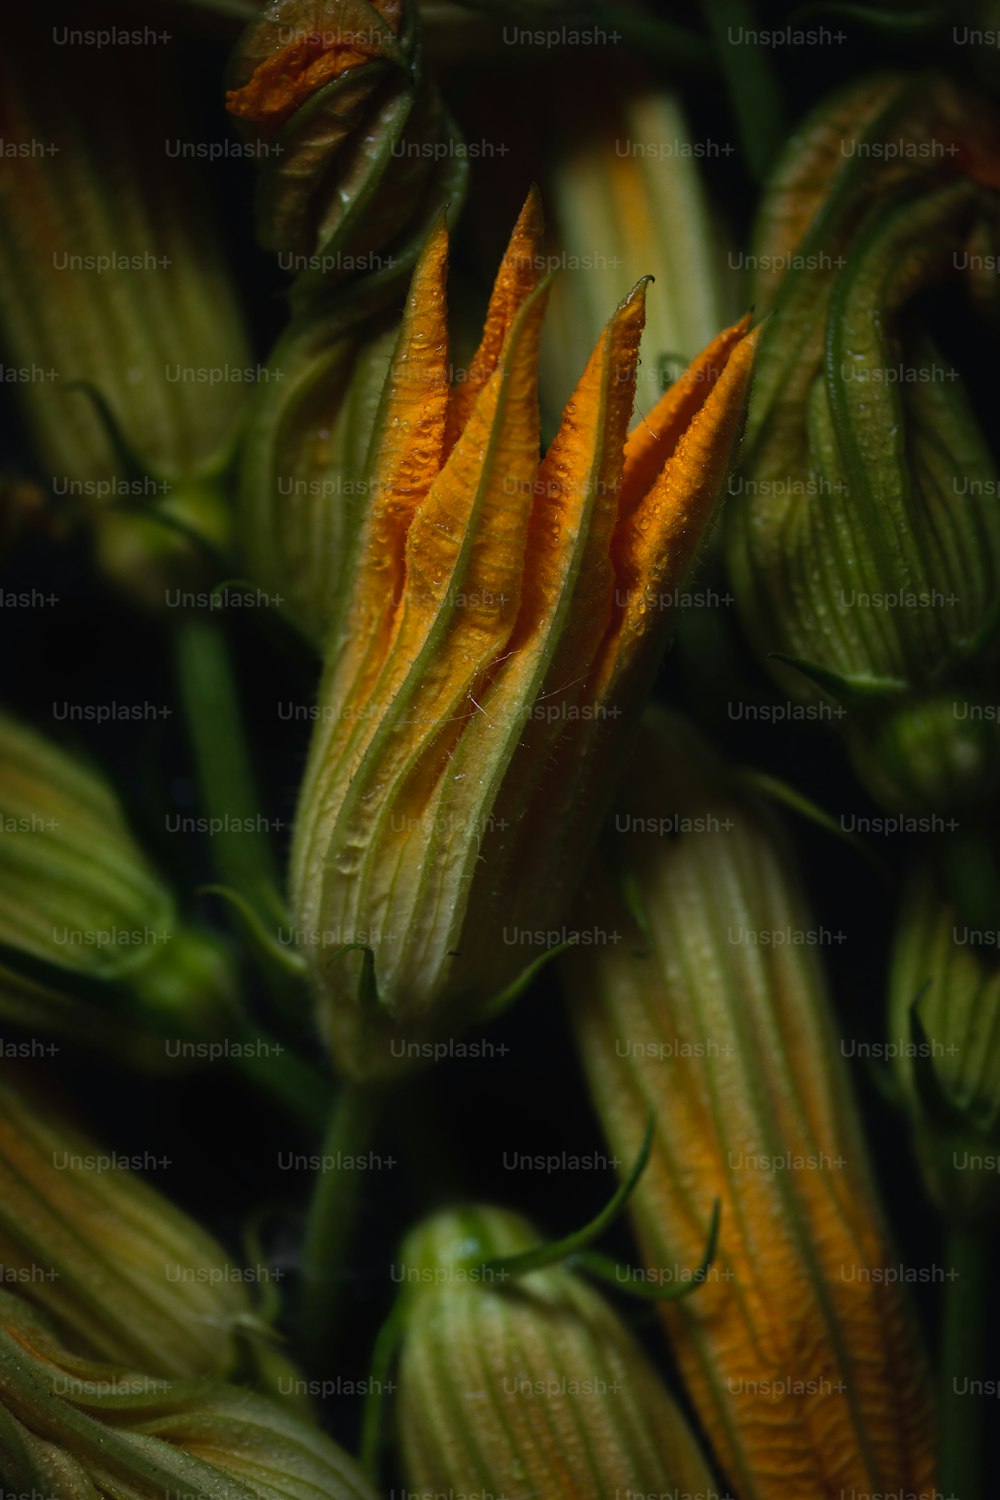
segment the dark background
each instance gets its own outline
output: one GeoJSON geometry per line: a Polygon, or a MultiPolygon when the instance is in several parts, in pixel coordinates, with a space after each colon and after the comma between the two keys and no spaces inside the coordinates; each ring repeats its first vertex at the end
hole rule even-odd
{"type": "MultiPolygon", "coordinates": [[[[352,1259],[350,1323],[337,1373],[364,1378],[371,1338],[392,1297],[386,1271],[404,1231],[432,1205],[432,1194],[500,1201],[530,1216],[547,1235],[560,1235],[590,1219],[614,1189],[610,1174],[522,1175],[515,1180],[501,1165],[502,1152],[587,1152],[605,1149],[576,1065],[554,976],[546,975],[487,1035],[510,1048],[504,1058],[439,1065],[431,1090],[406,1085],[389,1113],[379,1146],[401,1159],[396,1172],[371,1176],[352,1259]]],[[[59,610],[7,611],[2,618],[2,702],[65,744],[78,745],[111,771],[137,832],[188,898],[190,909],[224,925],[228,918],[216,899],[194,894],[212,875],[206,841],[165,837],[165,813],[196,810],[193,762],[179,711],[168,722],[53,726],[50,705],[59,700],[176,701],[170,643],[163,622],[118,598],[93,570],[84,549],[28,535],[2,559],[4,588],[52,590],[62,598],[59,610]]],[[[174,1158],[168,1191],[239,1256],[247,1204],[274,1202],[269,1249],[292,1264],[302,1203],[275,1164],[275,1124],[240,1081],[216,1067],[151,1084],[93,1056],[64,1047],[58,1068],[108,1144],[122,1151],[151,1150],[174,1158]]],[[[659,676],[658,695],[696,715],[730,757],[786,779],[829,811],[878,812],[861,794],[837,737],[822,726],[757,724],[727,719],[727,679],[705,680],[701,620],[685,621],[659,676]]],[[[882,1035],[893,902],[876,874],[850,849],[802,818],[791,824],[814,912],[850,933],[849,942],[823,950],[844,1035],[882,1035]]],[[[238,665],[248,732],[269,816],[290,824],[310,726],[278,720],[276,701],[307,698],[318,667],[292,633],[262,611],[224,616],[238,665]]],[[[877,1171],[905,1261],[919,1267],[941,1261],[940,1232],[914,1169],[906,1135],[859,1062],[850,1062],[877,1171]]],[[[882,66],[945,63],[938,35],[881,31],[838,17],[852,39],[843,48],[779,55],[790,117],[796,118],[839,81],[882,66]]],[[[213,165],[213,183],[231,259],[263,360],[283,323],[285,278],[252,241],[253,164],[213,165]]],[[[182,7],[131,4],[106,9],[120,24],[163,14],[179,34],[177,75],[195,124],[213,139],[227,131],[219,92],[229,39],[222,21],[201,33],[182,7]]],[[[953,288],[931,298],[930,316],[989,418],[997,397],[986,344],[953,288]]],[[[444,75],[445,92],[461,126],[464,105],[495,89],[530,92],[546,84],[538,64],[484,56],[444,75]]],[[[456,242],[457,263],[488,292],[481,272],[496,262],[477,223],[477,198],[497,192],[486,164],[476,173],[456,242]]],[[[706,161],[705,171],[745,244],[757,193],[739,158],[706,161]]],[[[734,611],[720,611],[712,626],[726,632],[743,700],[778,701],[779,696],[734,631],[734,611]]],[[[710,78],[684,90],[694,135],[732,131],[723,84],[710,78]]],[[[0,388],[0,462],[4,470],[35,474],[10,390],[0,388]]],[[[331,1430],[349,1445],[355,1437],[359,1404],[345,1399],[329,1412],[331,1430]]],[[[663,1344],[648,1312],[624,1306],[662,1362],[663,1344]]],[[[100,7],[45,5],[54,15],[100,25],[100,7]]],[[[937,1288],[915,1289],[929,1337],[934,1339],[937,1288]]],[[[621,1226],[609,1236],[605,1249],[636,1264],[636,1250],[621,1226]]],[[[878,850],[903,871],[914,846],[901,836],[878,850]]],[[[504,190],[518,203],[535,172],[527,161],[520,181],[514,168],[504,190]]],[[[697,8],[677,6],[669,14],[702,27],[697,8]]],[[[775,6],[759,23],[784,24],[791,12],[775,6]]],[[[284,1144],[311,1150],[289,1125],[284,1144]]],[[[301,1046],[321,1062],[318,1045],[304,1033],[301,1046]]],[[[808,24],[835,24],[821,13],[808,24]]]]}

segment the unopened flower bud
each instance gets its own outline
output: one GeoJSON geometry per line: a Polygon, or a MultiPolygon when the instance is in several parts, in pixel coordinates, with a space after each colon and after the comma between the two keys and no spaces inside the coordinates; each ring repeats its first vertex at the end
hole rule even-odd
{"type": "Polygon", "coordinates": [[[1000,1205],[997,1166],[1000,1154],[1000,921],[995,916],[993,926],[978,930],[962,918],[939,873],[926,863],[915,871],[906,888],[897,926],[890,983],[889,1024],[893,1069],[911,1125],[917,1156],[929,1194],[952,1222],[974,1224],[996,1215],[1000,1205]]]}
{"type": "Polygon", "coordinates": [[[562,957],[569,1011],[595,1104],[609,1142],[624,1161],[634,1159],[651,1110],[656,1122],[651,1160],[630,1202],[647,1272],[696,1262],[715,1200],[722,1204],[718,1250],[706,1284],[686,1300],[663,1304],[665,1323],[688,1391],[726,1477],[743,1500],[816,1500],[816,1496],[933,1491],[933,1449],[925,1363],[901,1288],[891,1276],[890,1245],[871,1178],[819,959],[820,948],[844,935],[813,924],[783,841],[766,811],[738,790],[709,747],[680,721],[660,714],[648,717],[615,816],[614,843],[590,869],[577,919],[616,925],[622,942],[562,957]]]}
{"type": "Polygon", "coordinates": [[[257,234],[262,246],[278,253],[280,266],[294,274],[291,299],[301,304],[326,287],[347,281],[389,295],[411,269],[428,229],[444,206],[458,207],[464,192],[469,156],[420,60],[419,10],[415,0],[328,0],[277,0],[256,15],[232,55],[227,108],[243,124],[258,167],[257,234]]]}
{"type": "Polygon", "coordinates": [[[500,1208],[477,1206],[443,1212],[414,1230],[401,1251],[407,1302],[399,1375],[398,1422],[406,1480],[412,1489],[433,1494],[492,1493],[514,1500],[602,1500],[616,1493],[711,1495],[711,1476],[690,1429],[632,1335],[604,1298],[573,1273],[558,1266],[515,1279],[486,1262],[533,1248],[539,1236],[525,1220],[500,1208]]]}
{"type": "Polygon", "coordinates": [[[407,1043],[463,1026],[552,946],[609,795],[620,756],[671,629],[674,597],[711,522],[742,417],[754,343],[742,323],[720,334],[629,437],[643,309],[642,283],[623,301],[603,332],[544,459],[539,462],[538,347],[546,293],[539,280],[540,222],[534,196],[524,209],[498,276],[479,349],[460,383],[450,384],[445,298],[448,233],[439,224],[418,265],[376,422],[366,473],[372,491],[350,578],[328,644],[315,728],[296,818],[291,877],[295,923],[318,998],[321,1024],[340,1067],[361,1078],[392,1072],[407,1043]]]}
{"type": "Polygon", "coordinates": [[[220,1245],[129,1167],[147,1160],[106,1149],[85,1132],[35,1074],[6,1062],[0,1075],[0,1280],[47,1315],[69,1349],[82,1356],[132,1366],[162,1377],[222,1376],[236,1368],[245,1335],[266,1336],[239,1268],[229,1263],[220,1245]]]}
{"type": "Polygon", "coordinates": [[[941,797],[968,803],[984,796],[982,755],[967,753],[968,734],[934,708],[952,683],[980,687],[996,637],[1000,528],[993,460],[959,375],[931,337],[917,294],[963,272],[970,238],[998,220],[1000,175],[995,166],[1000,123],[990,104],[942,78],[864,80],[820,108],[791,142],[765,199],[756,245],[759,299],[771,314],[765,322],[736,495],[727,512],[728,547],[733,586],[753,641],[788,690],[802,695],[831,694],[851,710],[843,724],[868,789],[893,805],[941,797]],[[921,761],[908,787],[899,775],[900,758],[921,761]]]}
{"type": "Polygon", "coordinates": [[[233,1007],[234,978],[227,952],[215,937],[181,920],[175,897],[133,839],[114,789],[100,772],[7,715],[0,715],[0,938],[4,958],[0,973],[0,1015],[21,1025],[109,1048],[139,1064],[164,1065],[163,1035],[209,1037],[222,1029],[233,1007]]]}
{"type": "Polygon", "coordinates": [[[55,45],[51,30],[21,11],[5,41],[0,87],[4,100],[4,151],[0,157],[0,339],[5,363],[20,373],[15,386],[35,454],[60,506],[89,530],[102,569],[142,602],[162,609],[168,589],[211,580],[206,548],[226,544],[230,520],[218,477],[229,462],[253,373],[249,350],[204,184],[183,151],[186,132],[174,103],[177,91],[163,48],[146,49],[141,70],[119,68],[109,53],[55,45]]]}
{"type": "Polygon", "coordinates": [[[78,1358],[63,1347],[45,1320],[19,1299],[0,1290],[0,1474],[5,1494],[32,1494],[76,1500],[103,1494],[136,1497],[205,1497],[209,1500],[273,1500],[277,1494],[292,1500],[376,1500],[356,1464],[332,1440],[298,1414],[248,1390],[209,1381],[165,1381],[124,1366],[78,1358]]]}
{"type": "Polygon", "coordinates": [[[322,650],[350,576],[351,561],[372,496],[364,462],[398,329],[396,318],[359,321],[354,298],[350,317],[307,315],[292,325],[274,350],[251,413],[242,454],[240,492],[240,536],[253,581],[279,597],[286,614],[318,650],[322,650]]]}

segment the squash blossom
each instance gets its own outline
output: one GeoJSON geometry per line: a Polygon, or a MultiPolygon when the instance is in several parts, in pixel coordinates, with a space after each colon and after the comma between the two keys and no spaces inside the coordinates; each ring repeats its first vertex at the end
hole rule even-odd
{"type": "Polygon", "coordinates": [[[0,1478],[3,1494],[84,1500],[113,1495],[118,1500],[158,1500],[162,1497],[221,1500],[376,1500],[355,1462],[312,1423],[275,1402],[246,1389],[205,1380],[167,1381],[127,1366],[80,1358],[65,1349],[44,1317],[7,1291],[0,1290],[0,1478]]]}
{"type": "Polygon", "coordinates": [[[99,770],[8,715],[0,713],[0,968],[0,1019],[24,1029],[29,1034],[62,1037],[107,1051],[141,1068],[171,1071],[164,1038],[206,1038],[222,1034],[234,1014],[236,981],[228,953],[218,938],[181,918],[176,897],[135,841],[114,788],[99,770]]]}
{"type": "Polygon", "coordinates": [[[979,1225],[994,1218],[1000,1202],[996,1165],[1000,1155],[1000,969],[996,947],[997,914],[984,927],[960,913],[940,869],[926,860],[909,875],[898,918],[889,985],[889,1043],[893,1072],[910,1125],[914,1147],[928,1193],[952,1224],[979,1225]]]}
{"type": "Polygon", "coordinates": [[[0,1078],[0,1279],[46,1314],[68,1347],[80,1355],[139,1367],[156,1376],[183,1377],[227,1374],[237,1366],[241,1333],[265,1334],[238,1269],[228,1264],[223,1250],[207,1233],[90,1136],[30,1073],[8,1062],[0,1078]]]}
{"type": "Polygon", "coordinates": [[[226,106],[248,136],[247,149],[257,164],[256,233],[259,243],[278,254],[279,268],[295,275],[289,293],[294,306],[308,305],[317,294],[344,283],[391,297],[411,270],[434,217],[446,206],[456,212],[464,194],[469,155],[423,63],[417,0],[274,0],[256,13],[232,54],[226,106]]]}
{"type": "Polygon", "coordinates": [[[520,1216],[486,1205],[444,1211],[417,1228],[403,1245],[400,1272],[406,1282],[404,1328],[398,1382],[398,1427],[407,1488],[422,1494],[493,1494],[513,1500],[603,1500],[618,1493],[712,1496],[719,1493],[690,1428],[622,1320],[594,1288],[561,1265],[515,1279],[485,1262],[534,1248],[540,1238],[520,1216]]]}
{"type": "Polygon", "coordinates": [[[0,351],[5,369],[19,371],[16,393],[34,458],[51,491],[45,502],[54,535],[67,516],[87,534],[102,572],[143,604],[160,610],[174,606],[176,590],[209,588],[219,574],[207,551],[227,546],[232,520],[223,485],[256,371],[209,193],[197,164],[179,154],[186,132],[168,48],[147,48],[141,70],[121,68],[107,50],[91,49],[84,68],[72,49],[52,44],[52,26],[26,8],[11,17],[0,67],[3,151],[0,155],[0,351]]]}
{"type": "Polygon", "coordinates": [[[537,199],[530,197],[497,277],[479,350],[454,384],[449,367],[445,290],[448,237],[442,222],[430,238],[415,273],[368,454],[369,504],[352,577],[330,634],[314,732],[296,818],[290,876],[295,924],[318,998],[320,1021],[339,1066],[357,1078],[385,1075],[425,1040],[464,1023],[566,936],[557,926],[611,790],[611,778],[670,629],[672,598],[712,517],[742,416],[754,342],[742,323],[720,334],[629,437],[645,285],[624,299],[601,336],[545,458],[539,462],[538,345],[546,298],[537,199]]]}
{"type": "Polygon", "coordinates": [[[599,1117],[615,1154],[633,1161],[651,1111],[656,1121],[652,1158],[630,1202],[647,1276],[667,1283],[701,1254],[714,1199],[722,1204],[718,1254],[704,1284],[687,1300],[661,1304],[665,1325],[695,1410],[729,1482],[743,1500],[839,1500],[847,1494],[933,1493],[932,1423],[923,1354],[898,1282],[891,1280],[894,1257],[879,1208],[817,952],[831,930],[816,928],[801,899],[801,880],[769,815],[734,787],[708,746],[673,717],[649,717],[616,814],[612,848],[590,868],[576,920],[618,923],[626,941],[586,955],[571,951],[562,958],[571,1021],[599,1117]]]}
{"type": "Polygon", "coordinates": [[[956,688],[974,700],[988,691],[997,645],[1000,532],[994,461],[965,385],[939,345],[920,295],[948,280],[964,279],[973,303],[996,315],[997,282],[991,270],[1000,223],[1000,120],[989,103],[939,76],[863,79],[821,106],[792,139],[764,197],[755,243],[757,305],[771,313],[765,324],[742,456],[727,513],[727,547],[733,587],[751,639],[785,689],[796,696],[842,702],[850,711],[840,720],[859,775],[874,798],[895,811],[982,803],[995,787],[998,741],[991,723],[957,721],[952,706],[956,688]]]}

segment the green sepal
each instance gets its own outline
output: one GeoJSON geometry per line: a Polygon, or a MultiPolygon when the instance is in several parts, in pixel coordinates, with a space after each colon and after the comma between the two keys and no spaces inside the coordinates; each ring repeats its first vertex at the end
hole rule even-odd
{"type": "Polygon", "coordinates": [[[649,1161],[656,1118],[650,1115],[636,1161],[607,1204],[591,1221],[579,1230],[560,1239],[511,1256],[496,1258],[482,1263],[483,1274],[490,1273],[502,1280],[508,1277],[516,1278],[546,1267],[562,1263],[587,1248],[614,1223],[624,1210],[649,1161]]]}
{"type": "Polygon", "coordinates": [[[768,652],[770,658],[798,671],[816,686],[846,705],[870,702],[874,699],[901,696],[908,690],[908,684],[899,678],[855,677],[849,678],[817,663],[811,662],[776,651],[768,652]]]}
{"type": "MultiPolygon", "coordinates": [[[[702,1258],[688,1280],[671,1287],[659,1287],[637,1279],[622,1282],[619,1265],[610,1257],[592,1250],[583,1251],[574,1261],[579,1268],[616,1287],[630,1297],[657,1302],[678,1301],[690,1295],[704,1284],[716,1254],[721,1220],[721,1200],[716,1198],[713,1202],[708,1235],[702,1258]]],[[[573,1267],[574,1259],[568,1263],[573,1267]]]]}

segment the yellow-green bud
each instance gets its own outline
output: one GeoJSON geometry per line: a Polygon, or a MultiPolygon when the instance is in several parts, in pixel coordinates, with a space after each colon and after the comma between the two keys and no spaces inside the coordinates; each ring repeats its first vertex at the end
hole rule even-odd
{"type": "Polygon", "coordinates": [[[181,155],[187,132],[175,104],[177,92],[164,47],[145,48],[141,70],[132,73],[107,51],[57,46],[52,31],[20,12],[6,41],[0,83],[5,102],[4,151],[0,161],[0,335],[5,363],[24,373],[16,387],[38,463],[54,486],[56,502],[89,527],[102,568],[148,605],[163,608],[168,590],[210,579],[205,553],[190,532],[217,546],[228,540],[229,518],[217,478],[230,458],[253,371],[248,345],[207,194],[195,165],[181,155]]]}
{"type": "Polygon", "coordinates": [[[159,1500],[163,1496],[226,1500],[376,1500],[354,1460],[307,1420],[248,1390],[204,1380],[174,1382],[154,1379],[129,1367],[81,1359],[64,1350],[45,1320],[12,1295],[0,1290],[0,1474],[5,1494],[35,1494],[66,1500],[93,1500],[94,1495],[114,1495],[119,1500],[159,1500]]]}
{"type": "Polygon", "coordinates": [[[892,78],[861,82],[822,106],[793,139],[765,199],[755,250],[761,262],[757,293],[771,313],[764,327],[741,467],[726,514],[732,582],[751,637],[787,690],[807,697],[830,692],[852,710],[843,725],[855,746],[856,764],[873,794],[892,801],[900,757],[922,761],[901,797],[932,802],[941,795],[965,803],[983,795],[981,754],[968,755],[968,733],[923,703],[941,697],[950,682],[978,685],[996,643],[1000,581],[1000,516],[993,460],[960,379],[924,328],[916,294],[961,270],[970,238],[999,221],[1000,201],[989,153],[1000,127],[990,105],[940,79],[913,81],[892,78]]]}
{"type": "Polygon", "coordinates": [[[262,246],[278,253],[281,267],[296,274],[290,296],[299,304],[344,281],[389,296],[410,270],[430,225],[446,205],[456,210],[463,196],[468,162],[466,150],[422,64],[419,42],[419,10],[415,0],[275,0],[252,21],[232,55],[227,106],[248,132],[258,166],[257,235],[262,246]]]}
{"type": "Polygon", "coordinates": [[[234,977],[227,953],[215,937],[180,920],[175,898],[132,837],[114,789],[102,774],[28,727],[0,713],[0,1018],[105,1046],[138,1062],[164,1065],[163,1036],[204,1037],[221,1032],[233,1006],[234,977]]]}
{"type": "Polygon", "coordinates": [[[949,1218],[970,1224],[996,1215],[1000,1201],[1000,916],[985,930],[974,929],[961,916],[942,879],[932,866],[924,863],[909,879],[899,914],[890,976],[889,1031],[892,1066],[910,1121],[916,1153],[928,1192],[949,1218]]]}
{"type": "Polygon", "coordinates": [[[955,691],[908,702],[877,715],[870,725],[863,722],[848,727],[847,743],[860,778],[881,805],[906,813],[918,814],[928,808],[956,809],[988,803],[1000,779],[1000,725],[978,695],[970,699],[955,691]]]}
{"type": "Polygon", "coordinates": [[[802,882],[775,823],[696,734],[670,715],[649,715],[617,805],[614,840],[590,869],[576,920],[583,926],[598,922],[610,936],[604,945],[563,956],[570,1015],[599,1117],[616,1156],[634,1161],[651,1110],[657,1119],[651,1159],[629,1203],[649,1276],[662,1278],[698,1261],[715,1199],[722,1205],[717,1255],[705,1284],[685,1300],[663,1304],[664,1321],[698,1416],[740,1500],[809,1500],[838,1494],[933,1490],[934,1462],[926,1365],[902,1290],[886,1273],[893,1254],[873,1183],[820,962],[821,947],[846,936],[835,923],[817,927],[801,898],[802,882]]]}
{"type": "Polygon", "coordinates": [[[309,316],[293,324],[275,348],[252,409],[242,454],[240,489],[240,536],[249,571],[254,581],[280,598],[285,613],[319,650],[325,642],[347,579],[364,514],[373,498],[365,466],[368,445],[397,330],[396,319],[359,320],[359,299],[353,298],[349,315],[309,316]]]}
{"type": "Polygon", "coordinates": [[[66,1346],[78,1355],[133,1366],[162,1377],[221,1376],[232,1372],[243,1355],[244,1336],[266,1337],[267,1329],[255,1316],[247,1278],[209,1235],[131,1169],[146,1164],[147,1153],[127,1155],[105,1148],[85,1132],[35,1073],[5,1062],[0,1073],[0,1281],[46,1314],[66,1346]]]}
{"type": "Polygon", "coordinates": [[[496,1207],[478,1206],[443,1212],[415,1229],[400,1252],[408,1302],[399,1371],[398,1422],[406,1482],[411,1489],[429,1493],[493,1493],[514,1500],[603,1500],[616,1493],[712,1494],[712,1478],[691,1431],[635,1339],[601,1295],[570,1271],[557,1266],[516,1279],[483,1263],[535,1247],[540,1238],[525,1219],[496,1207]]]}

